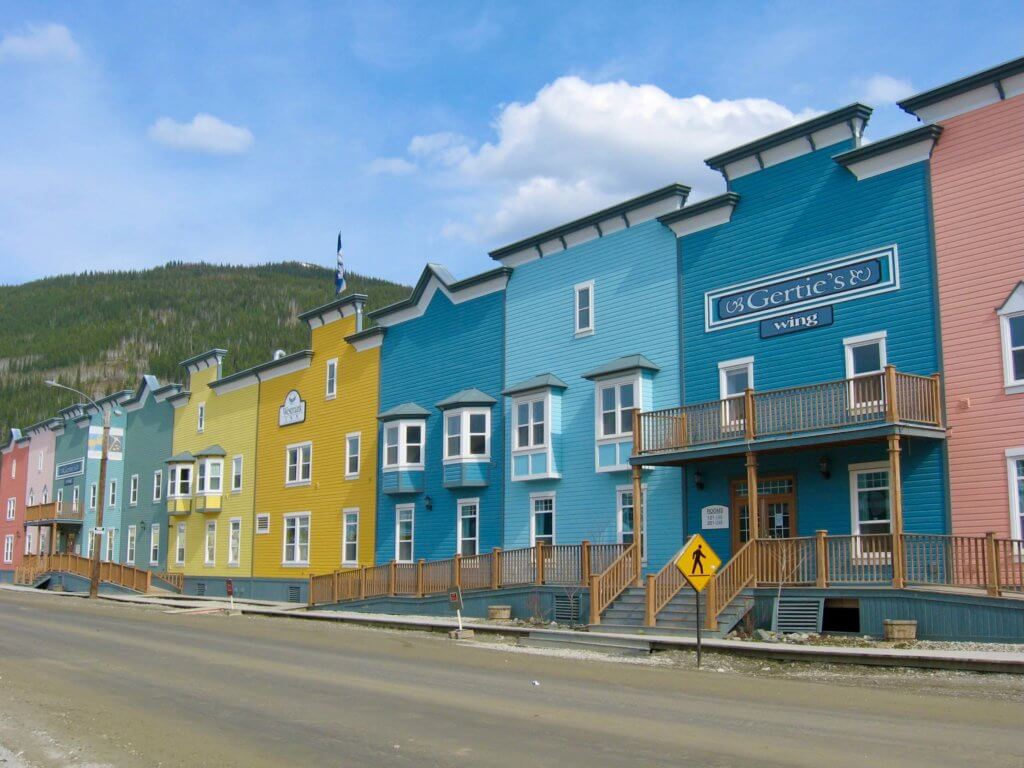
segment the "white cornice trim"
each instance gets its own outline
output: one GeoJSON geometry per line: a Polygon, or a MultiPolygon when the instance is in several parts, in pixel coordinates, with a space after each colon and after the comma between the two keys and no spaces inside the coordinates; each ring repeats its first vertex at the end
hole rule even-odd
{"type": "Polygon", "coordinates": [[[499,274],[487,280],[454,292],[449,289],[435,274],[431,273],[426,287],[415,305],[376,318],[378,325],[385,328],[415,319],[424,315],[436,292],[440,290],[453,304],[459,304],[504,290],[507,284],[509,275],[505,274],[499,274]]]}
{"type": "Polygon", "coordinates": [[[849,163],[846,167],[860,181],[916,163],[929,160],[936,140],[930,137],[902,147],[895,148],[883,154],[870,157],[858,162],[849,163]]]}

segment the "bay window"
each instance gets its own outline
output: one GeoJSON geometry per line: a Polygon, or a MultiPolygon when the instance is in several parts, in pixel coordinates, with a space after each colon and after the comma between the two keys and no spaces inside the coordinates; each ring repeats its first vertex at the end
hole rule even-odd
{"type": "Polygon", "coordinates": [[[474,408],[476,409],[459,409],[446,411],[444,415],[444,430],[445,460],[486,460],[490,453],[490,409],[474,408]]]}
{"type": "Polygon", "coordinates": [[[632,452],[633,412],[640,405],[640,379],[636,376],[622,379],[599,381],[595,384],[596,404],[596,436],[597,472],[628,469],[628,459],[632,452]]]}
{"type": "Polygon", "coordinates": [[[191,488],[192,468],[192,464],[172,464],[169,468],[169,475],[168,496],[172,498],[187,498],[191,496],[191,488]]]}
{"type": "Polygon", "coordinates": [[[223,460],[219,459],[203,459],[198,462],[196,489],[198,494],[213,495],[219,495],[222,491],[223,460]]]}
{"type": "Polygon", "coordinates": [[[424,462],[424,449],[425,421],[421,420],[401,421],[387,423],[384,429],[384,469],[422,469],[424,462]]]}

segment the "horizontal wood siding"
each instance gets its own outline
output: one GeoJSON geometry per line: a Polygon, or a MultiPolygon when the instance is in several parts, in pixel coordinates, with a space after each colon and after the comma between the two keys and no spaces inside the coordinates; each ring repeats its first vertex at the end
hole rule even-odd
{"type": "Polygon", "coordinates": [[[8,451],[0,453],[0,571],[13,571],[23,561],[24,545],[24,529],[25,501],[28,472],[29,445],[25,444],[12,443],[8,451]],[[3,549],[5,538],[9,535],[14,536],[12,555],[12,562],[8,563],[3,562],[3,549]],[[15,498],[15,520],[7,520],[7,505],[10,498],[15,498]],[[12,478],[12,465],[15,473],[12,478]]]}

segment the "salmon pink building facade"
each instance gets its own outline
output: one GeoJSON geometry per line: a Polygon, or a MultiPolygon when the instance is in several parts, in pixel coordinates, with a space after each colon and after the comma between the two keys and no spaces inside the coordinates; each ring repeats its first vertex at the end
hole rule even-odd
{"type": "Polygon", "coordinates": [[[18,429],[10,429],[7,441],[0,449],[0,582],[12,582],[14,569],[21,564],[23,546],[26,481],[29,448],[18,429]]]}
{"type": "Polygon", "coordinates": [[[1021,539],[1024,527],[1024,57],[904,100],[900,106],[926,123],[938,123],[944,129],[931,157],[931,178],[943,362],[948,426],[949,490],[953,534],[965,535],[995,534],[1021,539]]]}

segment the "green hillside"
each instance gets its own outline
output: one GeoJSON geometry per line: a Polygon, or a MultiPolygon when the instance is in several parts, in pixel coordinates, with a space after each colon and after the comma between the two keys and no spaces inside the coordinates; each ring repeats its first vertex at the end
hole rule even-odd
{"type": "MultiPolygon", "coordinates": [[[[269,359],[276,348],[294,351],[308,346],[309,328],[296,315],[334,299],[333,271],[320,266],[292,262],[249,267],[175,263],[149,270],[59,276],[14,286],[0,286],[0,427],[5,435],[10,426],[24,427],[52,415],[75,400],[71,394],[43,386],[44,379],[55,378],[95,396],[136,386],[142,373],[154,373],[162,383],[182,380],[177,362],[214,346],[228,349],[224,372],[239,370],[269,359]]],[[[411,289],[391,282],[348,273],[348,292],[368,294],[368,307],[377,308],[407,297],[411,289]]]]}

